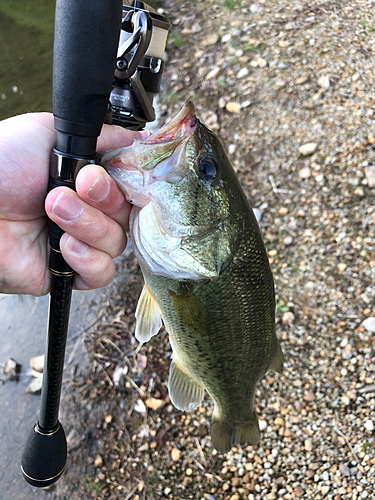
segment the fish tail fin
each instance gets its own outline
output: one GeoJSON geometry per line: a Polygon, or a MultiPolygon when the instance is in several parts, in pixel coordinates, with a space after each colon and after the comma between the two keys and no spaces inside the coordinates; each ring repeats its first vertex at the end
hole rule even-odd
{"type": "Polygon", "coordinates": [[[228,452],[234,444],[238,444],[243,445],[247,444],[254,445],[258,444],[260,440],[260,431],[257,417],[254,411],[250,421],[234,423],[223,421],[217,418],[213,415],[211,426],[211,439],[213,447],[220,452],[228,452]]]}

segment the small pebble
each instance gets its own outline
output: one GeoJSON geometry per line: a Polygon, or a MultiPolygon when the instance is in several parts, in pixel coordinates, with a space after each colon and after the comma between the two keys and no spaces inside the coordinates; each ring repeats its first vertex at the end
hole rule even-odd
{"type": "Polygon", "coordinates": [[[27,388],[27,392],[31,394],[37,394],[41,391],[42,387],[42,377],[36,377],[38,378],[33,379],[27,388]]]}
{"type": "Polygon", "coordinates": [[[7,377],[10,380],[17,380],[21,367],[21,365],[16,361],[12,358],[8,358],[5,362],[3,368],[3,372],[7,377]]]}
{"type": "Polygon", "coordinates": [[[230,34],[226,34],[222,37],[221,41],[224,43],[226,43],[230,41],[232,37],[231,36],[230,34]]]}
{"type": "Polygon", "coordinates": [[[209,34],[206,38],[204,38],[201,45],[205,47],[214,45],[218,42],[219,38],[219,34],[215,33],[211,33],[213,34],[209,34]]]}
{"type": "Polygon", "coordinates": [[[226,105],[226,109],[231,113],[239,113],[241,108],[240,104],[239,103],[230,101],[226,105]]]}
{"type": "Polygon", "coordinates": [[[245,66],[244,68],[240,68],[242,69],[238,72],[237,77],[239,79],[247,77],[249,75],[249,71],[245,66]]]}
{"type": "Polygon", "coordinates": [[[307,391],[309,392],[306,392],[304,396],[304,400],[308,402],[313,402],[315,399],[315,394],[311,391],[307,391]]]}
{"type": "Polygon", "coordinates": [[[316,151],[317,147],[317,143],[311,142],[312,143],[307,143],[299,147],[299,152],[304,156],[309,156],[313,154],[316,151]]]}
{"type": "Polygon", "coordinates": [[[302,179],[307,179],[311,177],[311,169],[309,167],[305,167],[301,169],[299,173],[299,177],[302,179]]]}
{"type": "Polygon", "coordinates": [[[30,365],[32,369],[36,371],[41,373],[43,372],[44,362],[44,354],[31,358],[30,361],[30,365]]]}
{"type": "Polygon", "coordinates": [[[330,487],[326,485],[322,486],[321,486],[320,490],[322,494],[322,495],[326,495],[329,491],[330,487]]]}
{"type": "Polygon", "coordinates": [[[371,188],[375,187],[375,166],[369,166],[365,168],[365,174],[368,184],[369,187],[371,188]]]}
{"type": "Polygon", "coordinates": [[[282,323],[285,324],[292,324],[294,321],[295,317],[293,313],[289,311],[287,312],[285,312],[282,317],[282,323]]]}
{"type": "Polygon", "coordinates": [[[375,332],[375,317],[368,317],[368,318],[364,320],[361,324],[362,327],[366,330],[370,332],[375,332]]]}
{"type": "Polygon", "coordinates": [[[365,429],[369,431],[373,431],[374,429],[374,424],[372,420],[367,420],[364,424],[365,429]]]}
{"type": "Polygon", "coordinates": [[[310,439],[306,439],[304,445],[306,451],[311,451],[313,447],[312,444],[312,440],[310,439]]]}
{"type": "Polygon", "coordinates": [[[292,236],[286,236],[283,241],[283,243],[287,246],[291,245],[293,243],[293,239],[292,236]]]}
{"type": "Polygon", "coordinates": [[[259,420],[259,425],[260,431],[264,431],[267,427],[268,426],[267,421],[263,420],[259,420]]]}
{"type": "Polygon", "coordinates": [[[165,401],[160,399],[153,398],[150,398],[146,399],[145,403],[147,407],[155,411],[156,411],[165,405],[165,401]]]}
{"type": "Polygon", "coordinates": [[[177,448],[173,448],[171,454],[172,461],[176,462],[180,459],[181,455],[181,451],[177,448]]]}
{"type": "Polygon", "coordinates": [[[201,26],[197,23],[193,24],[193,25],[191,29],[191,33],[198,33],[202,31],[202,30],[201,26]]]}
{"type": "Polygon", "coordinates": [[[323,88],[324,90],[328,90],[330,87],[330,80],[328,76],[323,76],[319,78],[318,81],[319,86],[323,88]]]}
{"type": "Polygon", "coordinates": [[[347,266],[345,263],[341,263],[337,264],[337,267],[338,271],[340,274],[344,272],[347,266]]]}
{"type": "Polygon", "coordinates": [[[206,76],[206,80],[211,80],[216,78],[220,73],[220,67],[216,66],[214,66],[209,72],[206,76]]]}

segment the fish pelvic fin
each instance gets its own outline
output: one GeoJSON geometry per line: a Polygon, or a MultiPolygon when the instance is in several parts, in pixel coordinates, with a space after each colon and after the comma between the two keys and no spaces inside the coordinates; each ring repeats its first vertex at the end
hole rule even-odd
{"type": "Polygon", "coordinates": [[[283,366],[284,358],[279,342],[276,354],[273,360],[269,369],[279,373],[281,374],[283,371],[283,366]]]}
{"type": "Polygon", "coordinates": [[[244,445],[246,444],[257,445],[260,440],[260,431],[257,417],[254,411],[250,421],[237,423],[227,422],[216,418],[214,411],[211,424],[211,439],[213,447],[219,452],[225,453],[230,451],[234,444],[244,445]]]}
{"type": "Polygon", "coordinates": [[[195,410],[201,403],[204,397],[204,390],[202,386],[188,375],[178,366],[173,359],[170,366],[168,385],[169,394],[171,401],[176,408],[180,410],[189,412],[195,410]]]}
{"type": "Polygon", "coordinates": [[[146,284],[145,284],[142,290],[136,310],[135,314],[136,320],[135,336],[140,343],[148,342],[153,336],[157,334],[162,326],[162,318],[160,309],[156,301],[150,292],[146,284]]]}

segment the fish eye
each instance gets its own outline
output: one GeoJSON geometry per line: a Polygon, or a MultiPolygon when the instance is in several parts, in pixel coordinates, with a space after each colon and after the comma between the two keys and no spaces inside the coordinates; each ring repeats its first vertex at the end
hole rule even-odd
{"type": "Polygon", "coordinates": [[[198,164],[198,168],[200,175],[202,179],[205,183],[209,183],[214,179],[215,179],[217,173],[217,169],[214,160],[210,157],[205,156],[205,157],[200,158],[198,164]]]}

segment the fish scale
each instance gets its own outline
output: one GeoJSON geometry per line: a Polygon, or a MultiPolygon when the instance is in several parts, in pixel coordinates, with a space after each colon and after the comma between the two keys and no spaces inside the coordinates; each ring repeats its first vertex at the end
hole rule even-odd
{"type": "Polygon", "coordinates": [[[148,139],[135,146],[134,158],[122,172],[117,169],[111,170],[111,157],[104,158],[103,163],[126,194],[131,190],[136,206],[137,200],[130,185],[129,165],[135,165],[139,172],[149,175],[144,195],[139,198],[131,229],[132,237],[145,281],[145,285],[136,312],[137,323],[136,336],[142,343],[158,333],[162,320],[168,332],[173,352],[168,385],[172,403],[181,410],[191,411],[198,407],[206,391],[214,402],[211,429],[212,444],[219,451],[227,452],[235,444],[257,444],[260,438],[258,422],[254,409],[254,396],[257,383],[269,368],[282,372],[283,357],[275,332],[275,304],[273,279],[259,226],[233,169],[217,137],[195,118],[193,104],[187,103],[176,118],[148,139]],[[154,215],[146,220],[154,227],[136,223],[145,208],[154,215]],[[171,151],[167,159],[160,152],[171,151]],[[165,140],[165,144],[157,148],[156,143],[165,140]],[[167,244],[173,235],[173,247],[167,244]],[[137,150],[142,151],[142,155],[137,157],[137,150]],[[164,263],[162,268],[154,262],[164,263]]]}

